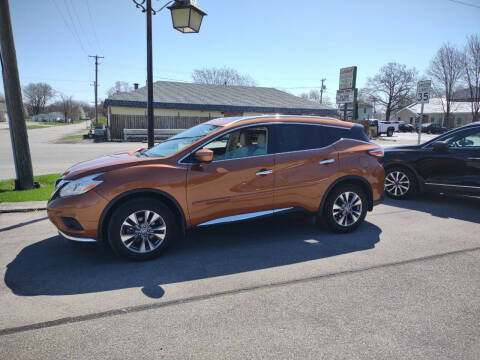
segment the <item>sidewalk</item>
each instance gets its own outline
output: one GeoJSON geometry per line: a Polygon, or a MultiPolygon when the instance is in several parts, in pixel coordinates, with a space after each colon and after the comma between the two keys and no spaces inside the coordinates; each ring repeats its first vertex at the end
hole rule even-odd
{"type": "Polygon", "coordinates": [[[42,210],[45,210],[47,205],[47,201],[33,201],[31,202],[12,202],[0,203],[0,213],[23,212],[42,210]]]}

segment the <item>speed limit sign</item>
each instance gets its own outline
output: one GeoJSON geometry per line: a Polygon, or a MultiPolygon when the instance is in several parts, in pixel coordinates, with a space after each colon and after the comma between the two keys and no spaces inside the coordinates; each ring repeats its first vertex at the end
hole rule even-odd
{"type": "Polygon", "coordinates": [[[430,94],[431,88],[431,80],[425,80],[423,81],[419,81],[417,84],[416,101],[419,103],[429,103],[430,94]]]}

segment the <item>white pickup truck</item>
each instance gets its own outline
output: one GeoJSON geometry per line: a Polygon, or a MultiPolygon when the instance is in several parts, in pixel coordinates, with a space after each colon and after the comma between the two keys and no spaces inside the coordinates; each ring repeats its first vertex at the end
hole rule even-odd
{"type": "Polygon", "coordinates": [[[378,135],[385,134],[389,137],[391,137],[396,130],[398,133],[399,127],[398,129],[400,122],[398,121],[388,121],[390,122],[374,119],[370,119],[370,124],[377,127],[377,133],[378,135]]]}

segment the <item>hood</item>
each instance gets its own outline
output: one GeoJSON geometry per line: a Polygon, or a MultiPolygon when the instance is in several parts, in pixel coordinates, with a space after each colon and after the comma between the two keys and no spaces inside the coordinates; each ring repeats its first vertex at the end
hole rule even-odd
{"type": "Polygon", "coordinates": [[[135,154],[138,150],[138,149],[126,152],[120,152],[109,155],[106,155],[75,164],[63,173],[63,178],[72,179],[82,177],[98,172],[104,172],[123,167],[130,166],[139,162],[142,158],[137,157],[135,154]]]}
{"type": "Polygon", "coordinates": [[[400,146],[384,147],[383,149],[385,153],[388,153],[400,151],[410,151],[417,150],[422,146],[425,144],[421,144],[420,146],[418,145],[408,145],[400,146]]]}

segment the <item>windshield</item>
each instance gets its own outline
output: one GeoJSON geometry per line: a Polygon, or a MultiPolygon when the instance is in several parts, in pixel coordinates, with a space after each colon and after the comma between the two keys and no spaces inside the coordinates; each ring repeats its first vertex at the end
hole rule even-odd
{"type": "Polygon", "coordinates": [[[189,145],[220,128],[220,126],[208,124],[200,124],[174,136],[165,141],[160,143],[152,148],[146,151],[142,155],[150,157],[165,157],[170,156],[180,151],[189,145]]]}

